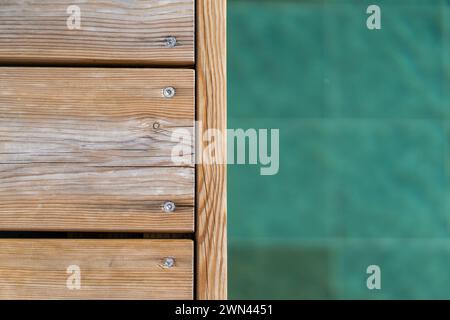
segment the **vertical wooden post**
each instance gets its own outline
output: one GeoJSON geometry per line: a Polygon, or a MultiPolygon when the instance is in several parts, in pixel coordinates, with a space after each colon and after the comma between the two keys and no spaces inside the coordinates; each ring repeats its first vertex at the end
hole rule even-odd
{"type": "Polygon", "coordinates": [[[209,142],[202,139],[202,133],[212,129],[220,131],[226,137],[226,122],[227,118],[226,107],[227,96],[226,89],[226,0],[197,0],[196,66],[197,78],[197,119],[202,125],[202,132],[197,138],[197,144],[199,145],[197,157],[200,162],[197,166],[197,214],[196,237],[196,299],[209,299],[222,300],[227,298],[227,213],[226,164],[220,161],[226,158],[226,139],[222,139],[215,152],[215,156],[203,151],[209,142]]]}

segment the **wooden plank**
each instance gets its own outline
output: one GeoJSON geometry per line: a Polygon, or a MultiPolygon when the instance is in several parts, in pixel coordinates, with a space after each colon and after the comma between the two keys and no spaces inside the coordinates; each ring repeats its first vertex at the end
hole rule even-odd
{"type": "Polygon", "coordinates": [[[178,69],[22,68],[0,68],[0,230],[49,231],[123,231],[146,232],[192,232],[194,227],[194,165],[172,162],[172,149],[179,144],[172,136],[176,130],[184,130],[183,145],[187,151],[183,158],[193,155],[193,138],[194,112],[194,70],[178,69]],[[163,213],[162,204],[168,200],[173,201],[178,208],[172,213],[163,213]],[[164,98],[161,89],[168,86],[176,87],[176,95],[172,98],[164,98]]]}
{"type": "Polygon", "coordinates": [[[196,271],[197,299],[227,299],[227,240],[226,165],[224,161],[226,157],[226,82],[226,0],[197,0],[197,115],[198,119],[202,123],[197,145],[199,146],[197,155],[200,163],[197,167],[197,205],[196,248],[197,252],[196,271]],[[205,136],[212,139],[201,139],[208,130],[219,130],[223,135],[221,144],[216,144],[215,155],[204,151],[210,141],[219,141],[218,137],[205,136]]]}
{"type": "Polygon", "coordinates": [[[0,244],[0,299],[165,299],[193,299],[193,245],[191,240],[69,240],[59,239],[55,240],[33,239],[1,239],[0,244]],[[174,258],[175,264],[170,269],[163,266],[166,257],[174,258]]]}
{"type": "Polygon", "coordinates": [[[99,1],[95,0],[1,0],[0,5],[0,63],[33,63],[94,65],[94,66],[115,64],[126,65],[193,65],[194,59],[194,0],[130,0],[126,1],[108,0],[99,1]],[[75,19],[77,12],[68,7],[76,5],[80,9],[80,28],[76,29],[75,19]],[[172,48],[166,47],[166,38],[175,36],[177,40],[176,46],[172,48]]]}

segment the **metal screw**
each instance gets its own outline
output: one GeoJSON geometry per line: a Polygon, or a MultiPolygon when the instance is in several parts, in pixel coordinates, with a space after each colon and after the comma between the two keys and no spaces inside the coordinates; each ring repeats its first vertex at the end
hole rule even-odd
{"type": "Polygon", "coordinates": [[[153,129],[159,129],[160,128],[160,124],[158,122],[154,122],[156,123],[153,123],[153,129]]]}
{"type": "Polygon", "coordinates": [[[168,48],[174,48],[176,46],[177,42],[177,41],[176,37],[172,36],[170,36],[165,39],[165,46],[168,48]]]}
{"type": "Polygon", "coordinates": [[[175,259],[171,257],[166,257],[163,261],[163,265],[161,265],[165,268],[172,268],[175,264],[175,259]]]}
{"type": "Polygon", "coordinates": [[[167,87],[163,89],[163,93],[164,97],[169,98],[171,98],[175,96],[176,92],[175,88],[171,87],[167,87]]]}
{"type": "Polygon", "coordinates": [[[174,203],[171,201],[166,201],[163,205],[163,209],[166,213],[170,213],[175,211],[176,207],[174,203]]]}

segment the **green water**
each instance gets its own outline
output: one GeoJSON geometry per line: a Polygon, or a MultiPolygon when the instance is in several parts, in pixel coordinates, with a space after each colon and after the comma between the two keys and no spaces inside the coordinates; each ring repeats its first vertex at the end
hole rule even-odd
{"type": "Polygon", "coordinates": [[[231,299],[293,299],[316,298],[333,299],[450,298],[450,144],[450,1],[438,0],[356,1],[228,0],[228,20],[229,128],[280,128],[280,170],[277,176],[259,176],[259,167],[247,165],[229,166],[229,295],[231,299]],[[382,290],[368,290],[366,286],[366,267],[373,264],[379,265],[382,272],[382,290]],[[382,11],[382,30],[368,30],[366,9],[369,4],[378,4],[382,11]]]}

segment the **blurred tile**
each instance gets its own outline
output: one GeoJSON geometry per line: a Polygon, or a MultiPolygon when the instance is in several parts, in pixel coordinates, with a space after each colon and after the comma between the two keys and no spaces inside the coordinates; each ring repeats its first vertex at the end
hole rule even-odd
{"type": "Polygon", "coordinates": [[[443,22],[444,20],[443,27],[443,49],[442,53],[443,67],[443,77],[444,79],[442,85],[442,90],[444,93],[444,103],[443,108],[448,109],[450,108],[450,53],[450,0],[445,0],[442,8],[443,22]]]}
{"type": "Polygon", "coordinates": [[[447,212],[449,191],[448,186],[449,175],[447,150],[450,137],[441,123],[430,120],[401,120],[395,121],[371,120],[251,120],[231,119],[230,125],[246,128],[280,128],[280,172],[274,176],[260,176],[258,166],[229,165],[229,211],[230,235],[237,237],[270,237],[280,239],[310,239],[344,237],[378,238],[382,237],[437,238],[450,236],[450,216],[447,212]]]}
{"type": "Polygon", "coordinates": [[[333,165],[331,169],[336,180],[332,201],[334,210],[339,212],[335,214],[342,218],[343,236],[349,238],[381,238],[386,237],[405,238],[431,238],[448,237],[450,233],[450,223],[446,209],[446,200],[449,194],[446,172],[446,151],[448,143],[445,130],[440,122],[421,120],[405,120],[399,121],[367,120],[347,121],[333,121],[329,129],[332,160],[333,165]]]}
{"type": "Polygon", "coordinates": [[[320,121],[308,120],[256,120],[230,119],[229,127],[254,128],[280,128],[280,169],[278,174],[273,176],[260,176],[259,166],[239,165],[229,165],[229,186],[228,190],[229,202],[229,232],[231,237],[244,238],[255,238],[260,237],[282,239],[303,239],[332,238],[337,236],[339,218],[332,209],[333,204],[329,199],[333,181],[330,170],[333,158],[332,150],[328,144],[327,135],[327,125],[320,121]]]}
{"type": "Polygon", "coordinates": [[[323,11],[319,1],[309,2],[277,1],[229,1],[228,20],[228,63],[229,113],[231,117],[252,117],[256,115],[267,118],[276,117],[316,117],[324,114],[323,76],[324,72],[323,59],[324,55],[323,40],[323,11]]]}
{"type": "Polygon", "coordinates": [[[369,243],[363,241],[345,245],[335,251],[336,263],[335,286],[339,299],[450,299],[450,273],[448,269],[450,262],[450,241],[411,242],[407,241],[397,242],[369,243]],[[366,270],[369,265],[378,265],[381,270],[381,290],[368,290],[366,283],[368,276],[366,270]]]}
{"type": "Polygon", "coordinates": [[[332,263],[328,250],[324,248],[317,248],[287,245],[281,246],[241,245],[235,242],[229,249],[229,278],[234,280],[230,281],[229,299],[325,299],[332,298],[331,286],[332,282],[330,278],[332,263]]]}
{"type": "Polygon", "coordinates": [[[374,1],[362,1],[343,0],[339,1],[326,1],[325,9],[326,33],[325,49],[326,79],[326,104],[327,114],[337,117],[434,118],[449,117],[450,109],[443,107],[450,105],[444,94],[446,89],[442,85],[444,76],[442,55],[444,47],[443,40],[443,18],[441,0],[389,1],[376,1],[381,8],[382,30],[368,30],[366,26],[366,7],[374,1]]]}

